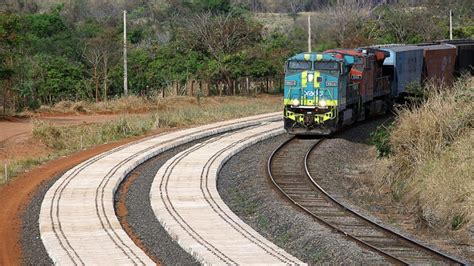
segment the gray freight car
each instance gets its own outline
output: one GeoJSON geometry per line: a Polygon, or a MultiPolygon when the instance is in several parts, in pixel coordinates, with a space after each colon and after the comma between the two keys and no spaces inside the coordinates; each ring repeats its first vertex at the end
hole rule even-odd
{"type": "Polygon", "coordinates": [[[423,61],[423,50],[421,47],[410,45],[390,45],[386,46],[376,46],[376,47],[389,52],[391,56],[384,60],[383,67],[384,76],[389,76],[391,84],[391,93],[392,97],[398,97],[405,92],[406,87],[411,84],[421,84],[422,79],[423,61]]]}

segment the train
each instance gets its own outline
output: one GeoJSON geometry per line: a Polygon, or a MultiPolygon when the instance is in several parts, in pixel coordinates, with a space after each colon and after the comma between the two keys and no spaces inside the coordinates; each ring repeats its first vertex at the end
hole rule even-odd
{"type": "Polygon", "coordinates": [[[403,100],[407,95],[407,87],[411,85],[420,85],[429,80],[440,83],[451,84],[457,75],[468,73],[474,74],[474,40],[443,40],[437,42],[407,45],[403,44],[377,45],[366,47],[347,49],[333,49],[322,52],[310,52],[297,54],[289,58],[285,64],[284,93],[284,128],[291,135],[330,135],[342,128],[375,115],[385,114],[391,110],[394,102],[403,100]]]}

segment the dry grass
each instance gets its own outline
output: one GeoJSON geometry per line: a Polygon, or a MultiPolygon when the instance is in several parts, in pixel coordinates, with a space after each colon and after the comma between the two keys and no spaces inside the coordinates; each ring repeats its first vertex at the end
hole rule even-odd
{"type": "Polygon", "coordinates": [[[153,129],[157,127],[157,117],[151,114],[149,117],[136,119],[136,117],[124,117],[111,121],[100,123],[87,125],[73,126],[58,126],[39,120],[34,122],[33,135],[49,147],[54,149],[56,153],[63,154],[67,154],[89,147],[129,137],[137,136],[145,134],[153,129]]]}
{"type": "MultiPolygon", "coordinates": [[[[35,137],[54,150],[50,155],[39,158],[29,158],[11,161],[8,170],[10,178],[48,160],[72,153],[85,148],[133,136],[143,135],[157,128],[178,128],[209,123],[281,110],[281,97],[277,96],[242,97],[208,97],[199,99],[191,97],[180,97],[158,98],[151,100],[132,96],[105,103],[63,102],[48,108],[44,107],[42,111],[57,113],[70,113],[76,110],[85,110],[92,113],[124,113],[122,117],[111,121],[93,124],[61,126],[52,124],[39,120],[34,122],[33,133],[35,137]],[[149,112],[149,116],[127,116],[126,113],[135,113],[137,112],[149,112]]],[[[0,174],[0,184],[6,181],[2,170],[0,174]]]]}
{"type": "Polygon", "coordinates": [[[414,211],[425,224],[433,228],[458,230],[462,231],[472,229],[474,218],[474,160],[473,156],[474,140],[474,88],[467,79],[458,81],[451,89],[441,89],[434,86],[428,86],[428,99],[417,107],[401,110],[390,136],[391,155],[388,159],[389,165],[382,181],[389,186],[395,199],[403,202],[408,209],[414,211]]]}
{"type": "MultiPolygon", "coordinates": [[[[231,97],[215,98],[208,98],[199,102],[194,98],[186,97],[179,97],[175,98],[168,98],[164,101],[157,103],[154,107],[154,113],[148,117],[141,118],[124,116],[112,121],[89,125],[69,126],[56,126],[40,120],[34,122],[33,134],[49,147],[59,151],[74,151],[84,148],[128,137],[142,135],[156,128],[165,128],[184,127],[257,114],[275,111],[280,109],[280,99],[276,102],[276,97],[256,98],[231,97]]],[[[117,112],[122,111],[137,111],[144,99],[135,97],[128,97],[109,104],[95,104],[88,106],[101,111],[105,110],[117,112]]],[[[75,106],[74,104],[63,105],[67,108],[75,106]]],[[[151,105],[141,105],[149,107],[151,105]]]]}

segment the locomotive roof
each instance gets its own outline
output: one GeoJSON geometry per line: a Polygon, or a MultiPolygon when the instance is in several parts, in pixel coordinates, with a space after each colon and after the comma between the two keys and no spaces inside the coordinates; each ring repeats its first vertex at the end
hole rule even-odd
{"type": "Polygon", "coordinates": [[[303,60],[316,61],[340,61],[344,60],[342,58],[338,58],[331,54],[326,53],[322,53],[313,52],[309,53],[300,53],[294,56],[289,58],[288,60],[298,60],[305,61],[303,60]]]}
{"type": "Polygon", "coordinates": [[[390,57],[390,53],[387,51],[370,47],[368,48],[364,48],[344,49],[333,49],[325,51],[325,53],[338,53],[361,57],[359,56],[364,56],[371,55],[369,54],[375,55],[377,60],[383,60],[388,57],[390,57]]]}

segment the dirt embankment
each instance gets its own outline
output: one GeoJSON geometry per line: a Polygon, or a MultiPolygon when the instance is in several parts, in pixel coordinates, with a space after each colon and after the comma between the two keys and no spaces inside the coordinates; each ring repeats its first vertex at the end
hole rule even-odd
{"type": "Polygon", "coordinates": [[[3,205],[0,209],[0,265],[17,265],[21,264],[21,248],[19,244],[20,238],[21,222],[20,217],[24,207],[29,201],[36,189],[40,185],[56,175],[72,167],[89,158],[113,148],[138,139],[137,137],[103,145],[52,161],[45,164],[19,176],[9,183],[0,187],[0,201],[3,205]]]}
{"type": "MultiPolygon", "coordinates": [[[[0,265],[19,265],[21,262],[21,248],[19,242],[20,238],[21,222],[20,217],[24,207],[29,201],[35,190],[45,182],[60,173],[96,155],[118,146],[132,141],[139,138],[128,139],[103,145],[68,156],[57,159],[35,168],[16,177],[11,181],[4,185],[0,186],[0,201],[3,205],[0,209],[0,265]]],[[[78,125],[96,123],[113,120],[121,116],[119,114],[83,115],[42,115],[33,119],[31,118],[5,118],[0,121],[0,160],[3,170],[3,163],[15,160],[46,156],[53,151],[42,143],[34,138],[32,131],[34,119],[43,120],[55,125],[78,125]]]]}

